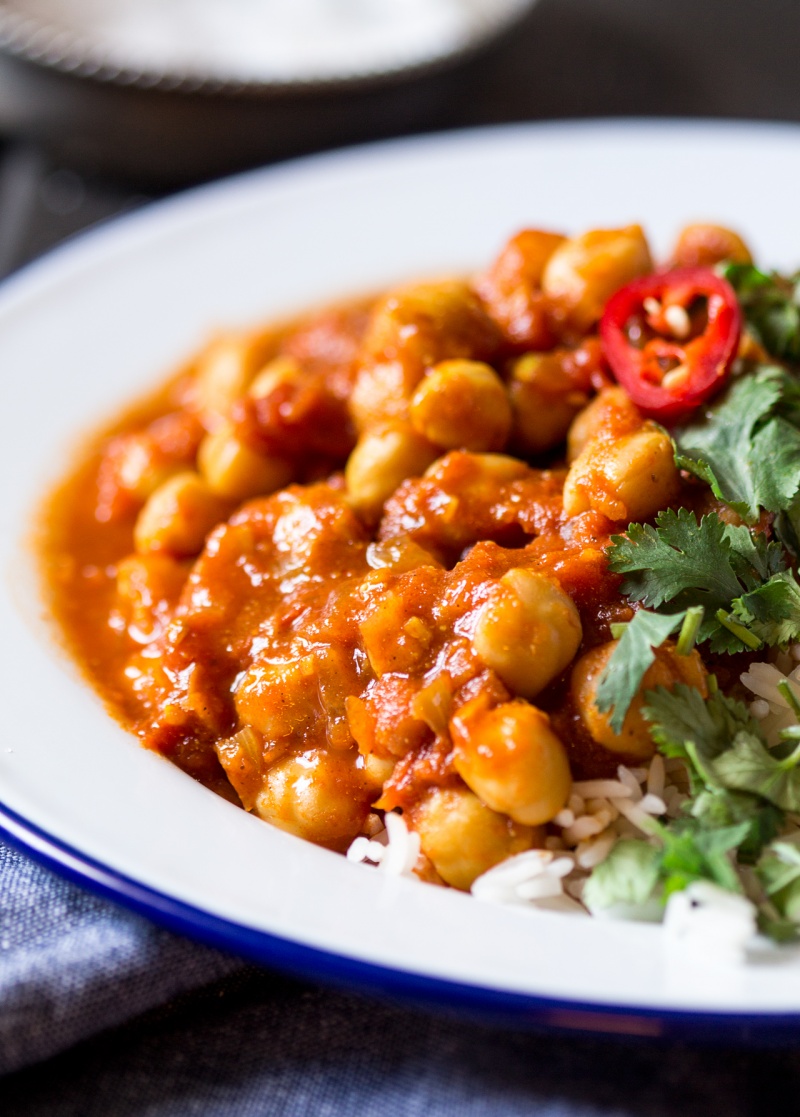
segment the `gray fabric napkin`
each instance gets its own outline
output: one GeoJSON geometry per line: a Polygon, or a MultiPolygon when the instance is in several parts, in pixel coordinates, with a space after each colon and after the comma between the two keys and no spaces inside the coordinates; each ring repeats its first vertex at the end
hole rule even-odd
{"type": "Polygon", "coordinates": [[[0,1074],[43,1059],[100,1030],[122,1022],[182,992],[214,981],[242,966],[242,961],[181,939],[66,882],[0,842],[0,1074]]]}
{"type": "Polygon", "coordinates": [[[495,1029],[473,1021],[305,985],[182,939],[85,892],[0,844],[0,1072],[1,1117],[239,1117],[528,1117],[709,1117],[760,1117],[775,1107],[782,1113],[795,1113],[800,1095],[800,1051],[740,1051],[495,1029]]]}

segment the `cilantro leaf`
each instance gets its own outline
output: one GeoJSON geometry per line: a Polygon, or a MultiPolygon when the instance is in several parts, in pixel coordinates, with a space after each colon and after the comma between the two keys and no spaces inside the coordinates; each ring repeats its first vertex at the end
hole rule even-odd
{"type": "Polygon", "coordinates": [[[705,701],[696,689],[678,683],[671,691],[662,687],[647,693],[643,716],[652,723],[651,734],[665,755],[681,757],[690,763],[694,791],[702,785],[711,790],[748,793],[787,811],[800,811],[800,747],[781,760],[770,753],[763,739],[759,725],[743,704],[716,691],[705,701]]]}
{"type": "Polygon", "coordinates": [[[713,785],[717,782],[706,768],[706,763],[714,760],[729,747],[730,743],[738,733],[743,732],[759,735],[759,726],[744,704],[723,694],[718,689],[705,700],[696,688],[678,682],[671,690],[661,687],[647,692],[643,715],[651,724],[651,734],[663,755],[688,760],[697,767],[701,774],[708,773],[704,781],[713,785]]]}
{"type": "Polygon", "coordinates": [[[641,609],[627,625],[600,679],[596,694],[596,703],[599,710],[605,712],[613,708],[610,724],[615,733],[619,733],[630,705],[639,689],[646,672],[655,660],[654,648],[658,647],[682,624],[685,614],[661,615],[641,609]]]}
{"type": "Polygon", "coordinates": [[[749,822],[723,828],[705,829],[696,819],[683,819],[674,823],[672,828],[663,830],[662,837],[664,844],[661,856],[661,874],[664,884],[665,897],[682,890],[696,880],[709,880],[730,891],[741,892],[742,888],[730,855],[749,834],[749,822]]]}
{"type": "Polygon", "coordinates": [[[610,570],[625,575],[621,590],[631,598],[657,610],[669,603],[670,610],[702,607],[706,615],[698,634],[699,641],[710,640],[713,651],[736,652],[748,645],[786,643],[800,631],[800,587],[788,571],[780,544],[768,541],[763,534],[754,535],[743,525],[727,525],[713,512],[698,521],[687,508],[659,512],[655,525],[631,524],[627,536],[614,536],[607,552],[610,570]],[[748,627],[751,618],[756,624],[749,634],[736,625],[748,627]],[[779,611],[772,617],[771,607],[779,611]]]}
{"type": "Polygon", "coordinates": [[[702,417],[683,427],[676,435],[678,467],[689,470],[710,485],[715,495],[733,508],[749,523],[756,523],[762,508],[775,514],[788,506],[800,489],[800,430],[791,420],[796,386],[787,372],[779,367],[764,366],[752,374],[735,380],[717,403],[708,409],[702,417]]]}
{"type": "Polygon", "coordinates": [[[775,273],[767,274],[751,265],[729,264],[720,269],[736,293],[750,331],[767,352],[776,357],[794,361],[800,360],[800,275],[784,278],[775,273]]]}
{"type": "Polygon", "coordinates": [[[738,860],[743,863],[754,864],[766,846],[775,838],[784,820],[784,812],[772,804],[764,801],[755,795],[730,791],[722,788],[704,788],[689,805],[689,813],[708,829],[725,827],[748,822],[749,829],[746,836],[740,844],[737,853],[738,860]]]}
{"type": "Polygon", "coordinates": [[[800,810],[800,770],[798,766],[800,755],[793,753],[785,759],[778,759],[770,753],[758,735],[746,732],[741,732],[736,735],[731,746],[714,761],[713,768],[714,774],[727,789],[748,791],[758,795],[784,810],[794,812],[800,810]]]}
{"type": "Polygon", "coordinates": [[[794,557],[796,559],[800,558],[800,498],[795,497],[793,501],[776,516],[773,527],[776,536],[794,557]]]}
{"type": "Polygon", "coordinates": [[[757,872],[766,892],[770,896],[781,891],[800,879],[800,847],[794,842],[784,839],[772,843],[764,852],[757,866],[757,872]]]}
{"type": "Polygon", "coordinates": [[[763,853],[756,867],[756,874],[767,896],[767,901],[761,905],[759,916],[760,929],[779,941],[796,940],[800,934],[800,849],[794,839],[781,839],[773,842],[763,853]]]}
{"type": "Polygon", "coordinates": [[[770,645],[785,644],[800,638],[800,587],[791,571],[784,571],[774,575],[760,587],[741,596],[732,606],[732,614],[744,624],[763,642],[770,645]]]}
{"type": "MultiPolygon", "coordinates": [[[[768,901],[759,906],[758,915],[758,928],[761,933],[779,943],[785,943],[796,942],[800,933],[800,928],[797,923],[776,913],[774,905],[768,901]]],[[[792,886],[793,890],[797,886],[792,886]]]]}
{"type": "Polygon", "coordinates": [[[604,861],[596,867],[587,881],[582,896],[583,901],[592,913],[617,908],[626,909],[626,915],[636,911],[642,916],[647,914],[646,904],[653,897],[660,875],[660,850],[644,840],[625,839],[618,841],[604,861]]]}
{"type": "Polygon", "coordinates": [[[623,580],[622,592],[653,609],[671,601],[679,606],[702,605],[711,614],[744,591],[731,561],[731,545],[726,525],[714,514],[705,515],[699,524],[691,511],[681,508],[676,511],[668,509],[659,513],[655,525],[630,524],[627,536],[613,536],[608,553],[609,567],[613,572],[629,575],[623,580]]]}

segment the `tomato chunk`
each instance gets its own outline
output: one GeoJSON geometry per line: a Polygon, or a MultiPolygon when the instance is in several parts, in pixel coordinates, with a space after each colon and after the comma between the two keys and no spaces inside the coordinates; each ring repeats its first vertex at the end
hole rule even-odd
{"type": "Polygon", "coordinates": [[[738,348],[741,329],[741,313],[733,288],[711,269],[698,267],[676,269],[639,278],[619,290],[608,302],[600,324],[601,342],[613,374],[644,414],[667,424],[684,419],[697,407],[719,391],[727,379],[738,348]]]}

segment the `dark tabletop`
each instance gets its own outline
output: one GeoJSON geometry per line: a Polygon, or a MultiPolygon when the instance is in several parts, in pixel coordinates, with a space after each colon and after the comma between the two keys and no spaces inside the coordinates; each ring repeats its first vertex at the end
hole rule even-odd
{"type": "MultiPolygon", "coordinates": [[[[800,1111],[800,1052],[700,1048],[674,1042],[641,1044],[602,1038],[515,1033],[304,984],[277,974],[225,961],[217,971],[228,975],[172,998],[47,1060],[0,1079],[0,1114],[313,1114],[350,1115],[441,1114],[664,1115],[747,1117],[800,1111]]],[[[614,115],[679,115],[796,120],[800,118],[800,2],[786,0],[542,0],[521,26],[456,83],[448,99],[424,109],[401,130],[449,128],[507,121],[614,115]]],[[[163,183],[97,174],[85,160],[65,161],[28,134],[7,138],[0,162],[0,275],[7,274],[73,233],[166,192],[163,183]]],[[[180,950],[180,941],[158,931],[156,951],[180,950]]],[[[376,120],[371,139],[387,136],[386,120],[376,120]]],[[[75,910],[88,903],[77,890],[67,895],[75,910]]]]}

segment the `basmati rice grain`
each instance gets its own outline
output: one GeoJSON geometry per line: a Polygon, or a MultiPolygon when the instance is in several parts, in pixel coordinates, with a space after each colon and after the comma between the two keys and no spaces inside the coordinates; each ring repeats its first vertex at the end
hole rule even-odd
{"type": "Polygon", "coordinates": [[[771,705],[787,709],[790,705],[777,688],[777,684],[784,681],[786,676],[771,663],[759,662],[751,665],[748,671],[742,673],[740,677],[743,684],[760,697],[769,701],[771,705]]]}
{"type": "Polygon", "coordinates": [[[370,843],[369,839],[363,836],[360,836],[355,838],[349,847],[346,854],[347,860],[356,863],[361,863],[367,859],[370,843]]]}
{"type": "Polygon", "coordinates": [[[563,828],[571,826],[575,820],[575,815],[571,809],[564,808],[555,815],[553,822],[557,825],[563,828]]]}
{"type": "Polygon", "coordinates": [[[579,844],[575,851],[576,863],[582,869],[590,870],[604,860],[613,847],[617,840],[617,835],[614,830],[608,829],[597,836],[594,840],[579,844]]]}
{"type": "Polygon", "coordinates": [[[390,875],[402,876],[411,873],[417,861],[420,851],[420,837],[418,833],[409,830],[402,816],[394,812],[386,812],[385,821],[389,842],[380,861],[380,866],[383,871],[390,875]]]}
{"type": "Polygon", "coordinates": [[[587,813],[597,816],[604,815],[608,815],[608,822],[612,821],[618,817],[619,813],[612,800],[605,798],[598,798],[587,801],[587,813]]]}
{"type": "Polygon", "coordinates": [[[608,807],[610,809],[600,810],[591,815],[592,818],[601,825],[602,829],[604,829],[618,816],[619,812],[614,808],[608,807]]]}
{"type": "Polygon", "coordinates": [[[750,705],[749,710],[752,716],[758,720],[762,720],[768,716],[771,711],[769,702],[762,698],[756,698],[750,705]]]}
{"type": "Polygon", "coordinates": [[[655,753],[651,762],[647,777],[647,793],[652,794],[659,797],[663,797],[665,786],[665,767],[663,758],[659,753],[655,753]]]}
{"type": "Polygon", "coordinates": [[[573,846],[586,839],[600,833],[607,826],[607,821],[601,821],[593,816],[584,815],[567,828],[562,831],[562,837],[567,846],[573,846]]]}
{"type": "MultiPolygon", "coordinates": [[[[573,791],[578,793],[585,800],[592,798],[616,798],[629,796],[634,792],[629,782],[622,779],[621,773],[628,769],[619,768],[620,780],[602,779],[579,781],[573,784],[573,791]]],[[[635,792],[639,792],[639,785],[634,780],[635,792]]]]}
{"type": "Polygon", "coordinates": [[[640,805],[626,800],[620,799],[617,803],[620,811],[627,819],[631,823],[639,830],[647,834],[651,834],[656,824],[652,816],[642,809],[640,805]]]}
{"type": "Polygon", "coordinates": [[[628,789],[630,797],[637,801],[641,798],[642,794],[640,784],[636,777],[631,770],[626,767],[621,765],[617,770],[619,782],[628,789]]]}
{"type": "Polygon", "coordinates": [[[642,810],[651,815],[663,815],[666,811],[666,805],[661,797],[649,793],[642,798],[638,805],[642,810]]]}
{"type": "Polygon", "coordinates": [[[537,878],[519,885],[516,890],[517,894],[521,899],[528,900],[544,899],[560,895],[563,890],[561,879],[545,874],[537,878]]]}

